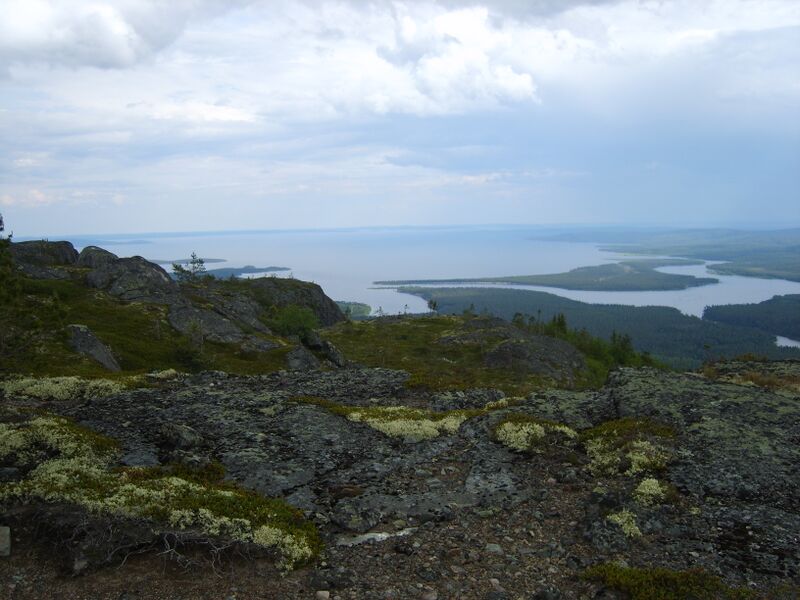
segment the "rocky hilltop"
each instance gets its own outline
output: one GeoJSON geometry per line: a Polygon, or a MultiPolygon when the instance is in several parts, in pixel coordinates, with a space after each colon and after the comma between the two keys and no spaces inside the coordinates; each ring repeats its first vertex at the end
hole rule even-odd
{"type": "MultiPolygon", "coordinates": [[[[14,252],[33,298],[41,282],[64,282],[112,299],[88,306],[117,315],[146,306],[180,337],[181,311],[189,311],[220,336],[215,352],[252,343],[256,355],[277,352],[258,345],[268,341],[282,347],[281,363],[225,359],[246,372],[138,368],[122,347],[134,340],[94,324],[86,330],[63,332],[62,344],[94,333],[121,369],[77,377],[37,367],[0,380],[0,555],[0,582],[12,598],[137,598],[546,599],[797,598],[800,569],[800,362],[731,361],[708,366],[700,373],[681,373],[640,365],[599,367],[598,343],[555,326],[513,324],[489,317],[392,317],[364,323],[341,322],[326,297],[309,284],[266,279],[264,284],[177,285],[158,267],[139,259],[120,259],[97,248],[78,253],[63,244],[36,251],[20,244],[14,252]],[[324,327],[293,340],[272,331],[266,302],[310,309],[324,327]],[[262,373],[246,374],[256,364],[262,373]]],[[[63,300],[74,316],[86,298],[74,289],[63,300]]],[[[47,340],[37,342],[56,362],[62,357],[47,340]]]]}

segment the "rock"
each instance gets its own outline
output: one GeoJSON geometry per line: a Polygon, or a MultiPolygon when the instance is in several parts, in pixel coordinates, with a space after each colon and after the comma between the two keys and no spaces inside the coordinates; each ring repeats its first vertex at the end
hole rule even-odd
{"type": "Polygon", "coordinates": [[[491,543],[485,545],[485,551],[492,554],[501,555],[503,554],[503,549],[499,544],[491,543]]]}
{"type": "Polygon", "coordinates": [[[535,592],[532,597],[532,600],[559,600],[562,598],[562,594],[556,588],[550,587],[546,587],[535,592]]]}
{"type": "Polygon", "coordinates": [[[328,341],[323,341],[321,344],[321,349],[325,357],[336,366],[341,368],[347,366],[347,360],[338,348],[328,341]]]}
{"type": "Polygon", "coordinates": [[[11,550],[11,535],[10,528],[6,526],[0,526],[0,557],[6,557],[10,556],[11,550]]]}
{"type": "Polygon", "coordinates": [[[297,346],[286,355],[288,370],[311,370],[319,368],[320,363],[316,356],[303,346],[297,346]]]}
{"type": "Polygon", "coordinates": [[[585,361],[582,354],[572,345],[559,339],[535,335],[530,335],[526,340],[506,340],[485,354],[484,362],[488,367],[508,369],[563,381],[573,381],[578,372],[586,368],[585,361]]]}
{"type": "Polygon", "coordinates": [[[24,263],[42,266],[68,266],[75,265],[78,260],[78,253],[70,242],[66,241],[51,242],[42,240],[11,243],[10,249],[13,259],[18,263],[24,263]]]}
{"type": "Polygon", "coordinates": [[[317,591],[315,595],[316,600],[329,600],[330,596],[330,592],[328,591],[317,591]]]}
{"type": "Polygon", "coordinates": [[[496,590],[492,590],[483,596],[483,600],[511,600],[511,596],[505,591],[496,590]]]}
{"type": "Polygon", "coordinates": [[[96,246],[87,246],[80,251],[77,262],[78,266],[93,269],[97,269],[108,265],[119,259],[116,255],[106,250],[96,246]]]}
{"type": "Polygon", "coordinates": [[[226,318],[211,310],[196,307],[184,301],[172,303],[169,310],[168,320],[171,326],[178,331],[190,337],[199,336],[210,341],[222,343],[237,343],[246,338],[239,327],[226,318]]]}
{"type": "Polygon", "coordinates": [[[99,340],[91,330],[86,325],[76,324],[67,325],[67,330],[70,336],[69,343],[72,349],[81,354],[93,359],[109,371],[118,372],[121,370],[120,366],[109,348],[99,340]]]}
{"type": "Polygon", "coordinates": [[[163,447],[169,450],[179,450],[186,451],[194,449],[201,445],[202,441],[202,436],[189,426],[169,422],[164,424],[161,428],[160,435],[163,447]]]}
{"type": "Polygon", "coordinates": [[[110,294],[124,300],[135,301],[167,302],[177,294],[178,286],[163,268],[138,256],[129,258],[119,258],[115,260],[102,262],[87,275],[87,282],[90,287],[105,290],[110,294]]]}
{"type": "Polygon", "coordinates": [[[332,299],[325,295],[320,286],[312,283],[289,279],[273,277],[265,277],[248,280],[255,294],[269,299],[269,303],[279,308],[291,305],[301,306],[310,308],[315,314],[321,326],[329,326],[345,320],[344,315],[338,306],[332,299]]]}
{"type": "Polygon", "coordinates": [[[318,332],[312,330],[307,333],[304,340],[305,345],[309,348],[313,350],[321,350],[323,347],[323,343],[321,338],[318,332]]]}
{"type": "Polygon", "coordinates": [[[78,254],[73,245],[68,241],[51,242],[42,240],[11,243],[10,248],[11,256],[16,265],[28,276],[40,279],[67,279],[71,277],[70,272],[63,268],[76,265],[78,258],[78,254]]]}

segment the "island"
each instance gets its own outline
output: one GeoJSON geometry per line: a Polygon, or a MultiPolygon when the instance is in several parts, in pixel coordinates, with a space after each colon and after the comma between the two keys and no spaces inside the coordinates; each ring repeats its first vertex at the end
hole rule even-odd
{"type": "Polygon", "coordinates": [[[591,266],[577,268],[564,273],[553,274],[474,278],[424,280],[398,280],[376,281],[375,284],[390,286],[421,285],[486,284],[528,285],[585,291],[660,291],[681,290],[719,282],[714,278],[666,273],[656,270],[661,267],[702,265],[702,261],[685,259],[660,258],[650,259],[629,260],[617,263],[591,266]]]}

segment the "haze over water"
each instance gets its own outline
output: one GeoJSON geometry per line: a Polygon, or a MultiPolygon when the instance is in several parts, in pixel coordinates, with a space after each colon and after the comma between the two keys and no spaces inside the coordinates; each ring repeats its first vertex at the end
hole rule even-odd
{"type": "MultiPolygon", "coordinates": [[[[376,289],[373,281],[396,279],[470,278],[557,273],[580,267],[624,260],[630,256],[600,250],[597,244],[532,240],[537,228],[514,226],[478,227],[382,228],[303,231],[283,231],[108,235],[95,238],[71,237],[77,247],[93,244],[105,247],[121,256],[140,255],[150,260],[178,260],[195,252],[202,257],[226,260],[207,267],[279,266],[288,267],[293,277],[318,283],[333,299],[363,302],[388,314],[427,311],[426,303],[422,299],[388,289],[376,289]]],[[[577,291],[535,286],[503,285],[499,287],[544,291],[583,302],[640,306],[649,305],[672,306],[687,314],[701,316],[705,305],[760,302],[776,295],[800,293],[800,283],[781,280],[718,275],[709,272],[704,265],[662,268],[664,272],[716,277],[721,283],[678,291],[616,292],[577,291]]]]}

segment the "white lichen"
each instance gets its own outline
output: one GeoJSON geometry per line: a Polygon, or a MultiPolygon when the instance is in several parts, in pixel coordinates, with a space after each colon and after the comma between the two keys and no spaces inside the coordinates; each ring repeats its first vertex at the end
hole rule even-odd
{"type": "Polygon", "coordinates": [[[640,504],[644,506],[651,506],[659,504],[663,501],[666,496],[666,489],[656,478],[646,478],[640,482],[633,492],[634,499],[640,504]]]}
{"type": "Polygon", "coordinates": [[[537,451],[549,436],[553,439],[564,438],[564,441],[569,442],[577,437],[577,433],[566,425],[545,421],[532,420],[510,420],[502,422],[495,428],[495,436],[497,440],[506,446],[516,451],[522,452],[529,451],[537,451]]]}
{"type": "Polygon", "coordinates": [[[640,537],[642,535],[641,531],[638,527],[635,516],[632,512],[627,509],[623,509],[622,511],[608,515],[606,519],[610,522],[620,527],[623,533],[630,538],[640,537]]]}
{"type": "Polygon", "coordinates": [[[12,379],[0,382],[0,388],[6,396],[31,398],[46,401],[64,401],[82,399],[96,399],[109,396],[123,391],[125,387],[117,382],[105,379],[96,379],[88,380],[73,376],[68,377],[24,378],[12,379]]]}

